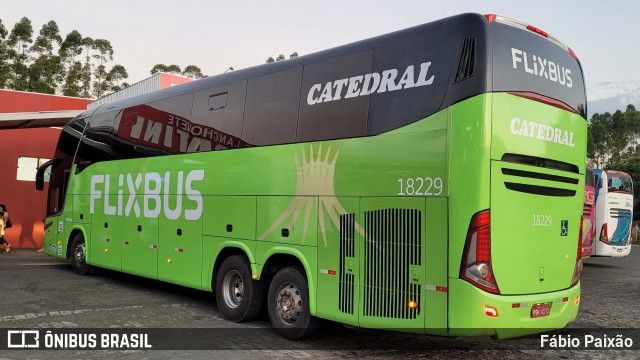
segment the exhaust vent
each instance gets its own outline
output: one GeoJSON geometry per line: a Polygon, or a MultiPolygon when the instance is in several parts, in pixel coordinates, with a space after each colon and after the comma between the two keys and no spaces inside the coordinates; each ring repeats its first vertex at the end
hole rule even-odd
{"type": "Polygon", "coordinates": [[[364,217],[365,240],[363,257],[364,265],[363,281],[364,285],[363,302],[363,315],[366,316],[401,319],[416,319],[420,312],[420,307],[411,307],[407,304],[421,304],[421,286],[418,273],[422,267],[421,260],[421,211],[413,209],[384,209],[365,212],[364,217]]]}
{"type": "Polygon", "coordinates": [[[340,263],[339,272],[340,276],[339,285],[339,310],[344,313],[350,314],[354,314],[354,295],[355,283],[354,274],[347,268],[347,260],[353,261],[355,241],[354,239],[355,231],[355,214],[346,214],[340,216],[340,263]]]}
{"type": "Polygon", "coordinates": [[[475,61],[475,38],[466,38],[463,43],[461,55],[456,74],[455,83],[466,79],[474,75],[475,61]]]}

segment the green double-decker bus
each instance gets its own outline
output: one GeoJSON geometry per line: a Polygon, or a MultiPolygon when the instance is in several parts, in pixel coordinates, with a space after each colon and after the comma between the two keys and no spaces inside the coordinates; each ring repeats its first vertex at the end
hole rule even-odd
{"type": "Polygon", "coordinates": [[[353,326],[442,335],[489,335],[501,338],[561,328],[576,318],[580,299],[580,236],[586,153],[586,98],[581,65],[572,50],[536,27],[494,15],[463,14],[298,58],[231,72],[99,106],[72,119],[62,130],[54,159],[39,169],[36,184],[42,190],[45,170],[51,169],[45,234],[45,253],[70,260],[74,271],[84,275],[96,266],[214,292],[221,315],[234,322],[250,321],[266,308],[275,331],[292,340],[307,337],[323,318],[353,326]]]}

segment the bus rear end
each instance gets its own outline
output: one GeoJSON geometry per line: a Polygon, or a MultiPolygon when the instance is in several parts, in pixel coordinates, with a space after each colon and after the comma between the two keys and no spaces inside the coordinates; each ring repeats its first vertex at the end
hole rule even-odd
{"type": "Polygon", "coordinates": [[[584,198],[581,232],[582,246],[582,259],[588,259],[592,254],[596,230],[595,215],[596,211],[595,206],[595,179],[594,170],[591,165],[587,164],[586,168],[584,198]]]}
{"type": "Polygon", "coordinates": [[[488,208],[480,208],[470,220],[460,265],[459,279],[453,280],[450,311],[457,314],[449,317],[453,334],[486,334],[501,338],[536,333],[565,326],[576,318],[580,300],[579,275],[582,268],[580,231],[582,221],[586,149],[585,89],[580,63],[571,50],[540,29],[505,18],[487,16],[492,49],[492,95],[484,122],[489,134],[488,154],[483,161],[489,161],[488,184],[488,208]],[[474,306],[463,307],[464,300],[473,299],[474,306]]]}
{"type": "Polygon", "coordinates": [[[624,172],[612,170],[606,170],[602,172],[601,180],[600,193],[598,197],[598,212],[602,220],[598,220],[599,225],[599,229],[596,253],[597,256],[605,256],[620,257],[629,255],[631,248],[631,233],[633,213],[633,186],[631,177],[624,172]]]}

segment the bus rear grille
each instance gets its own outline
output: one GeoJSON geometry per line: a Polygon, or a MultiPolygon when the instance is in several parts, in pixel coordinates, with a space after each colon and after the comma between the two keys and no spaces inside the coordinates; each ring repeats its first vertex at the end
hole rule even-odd
{"type": "Polygon", "coordinates": [[[474,72],[475,64],[475,38],[466,38],[463,43],[463,46],[457,70],[456,75],[455,82],[461,81],[473,76],[474,72]]]}
{"type": "Polygon", "coordinates": [[[614,208],[610,210],[610,215],[612,218],[627,219],[631,219],[632,215],[631,211],[626,209],[622,209],[614,208]]]}
{"type": "Polygon", "coordinates": [[[550,159],[536,157],[532,156],[516,154],[504,154],[500,161],[533,166],[540,167],[558,170],[565,171],[573,173],[578,174],[579,172],[578,166],[573,164],[550,159]]]}
{"type": "Polygon", "coordinates": [[[339,282],[339,310],[344,313],[353,314],[354,312],[354,295],[355,281],[353,273],[347,273],[347,265],[346,267],[347,258],[354,258],[354,245],[355,241],[354,237],[355,231],[355,213],[340,215],[340,256],[339,273],[340,277],[339,282]]]}
{"type": "Polygon", "coordinates": [[[557,188],[542,186],[525,184],[506,182],[505,183],[506,188],[510,190],[532,194],[539,195],[547,196],[564,197],[571,197],[575,196],[576,192],[575,190],[572,190],[557,188]]]}
{"type": "Polygon", "coordinates": [[[571,177],[555,175],[533,171],[528,171],[505,168],[501,169],[503,175],[507,175],[513,177],[511,181],[504,183],[507,189],[520,192],[545,196],[566,197],[573,197],[576,193],[576,189],[566,189],[567,184],[572,185],[576,185],[579,183],[579,179],[571,177]],[[515,182],[518,178],[527,179],[544,180],[546,185],[547,184],[552,186],[527,184],[515,182]],[[563,186],[566,188],[554,187],[554,182],[556,186],[563,186]]]}
{"type": "Polygon", "coordinates": [[[365,242],[364,247],[364,272],[363,315],[367,316],[404,319],[416,319],[419,315],[420,309],[407,307],[410,300],[420,304],[421,286],[418,280],[411,277],[419,273],[421,266],[421,211],[413,209],[383,209],[364,213],[365,242]]]}

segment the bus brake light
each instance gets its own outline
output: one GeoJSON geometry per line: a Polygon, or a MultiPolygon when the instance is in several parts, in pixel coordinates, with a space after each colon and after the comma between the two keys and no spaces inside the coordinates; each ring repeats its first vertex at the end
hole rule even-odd
{"type": "Polygon", "coordinates": [[[570,285],[571,288],[579,281],[580,275],[583,267],[582,256],[582,230],[584,218],[581,216],[579,236],[578,237],[576,260],[574,271],[570,285]]]}
{"type": "Polygon", "coordinates": [[[485,16],[487,19],[489,23],[493,23],[496,19],[496,15],[494,14],[486,14],[485,16]]]}
{"type": "Polygon", "coordinates": [[[548,33],[538,28],[528,24],[527,29],[536,33],[542,36],[547,37],[548,37],[548,33]]]}
{"type": "Polygon", "coordinates": [[[601,231],[599,239],[602,242],[608,245],[610,244],[610,242],[608,236],[608,228],[607,223],[604,223],[601,229],[601,231]]]}
{"type": "Polygon", "coordinates": [[[500,293],[497,283],[492,270],[491,261],[490,210],[485,210],[475,214],[471,220],[467,236],[462,259],[460,273],[460,277],[475,286],[483,290],[496,294],[500,293]]]}

